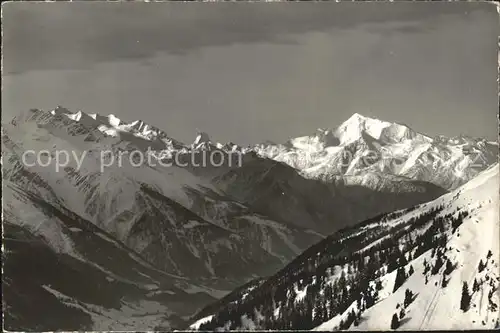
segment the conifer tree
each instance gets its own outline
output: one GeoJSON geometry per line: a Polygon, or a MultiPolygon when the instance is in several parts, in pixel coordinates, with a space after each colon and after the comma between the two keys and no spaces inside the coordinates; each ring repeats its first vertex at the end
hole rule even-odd
{"type": "Polygon", "coordinates": [[[449,259],[446,262],[446,267],[444,273],[446,275],[452,274],[451,273],[454,269],[453,265],[449,259]]]}
{"type": "Polygon", "coordinates": [[[475,292],[479,291],[479,285],[476,279],[474,279],[473,288],[473,292],[475,292]]]}
{"type": "Polygon", "coordinates": [[[467,282],[464,282],[463,285],[461,299],[460,309],[464,311],[464,312],[468,311],[468,310],[470,306],[471,297],[469,293],[469,288],[468,290],[467,282]]]}
{"type": "Polygon", "coordinates": [[[396,313],[394,313],[391,321],[391,329],[397,329],[399,326],[399,321],[398,317],[396,313]]]}
{"type": "Polygon", "coordinates": [[[481,272],[484,270],[484,265],[482,259],[481,259],[478,265],[478,271],[481,272]]]}
{"type": "Polygon", "coordinates": [[[442,267],[444,263],[442,258],[440,254],[438,252],[437,258],[435,264],[432,269],[431,274],[433,275],[438,273],[440,268],[442,267]]]}
{"type": "Polygon", "coordinates": [[[403,284],[406,278],[406,275],[404,267],[400,267],[397,271],[394,288],[393,291],[394,292],[403,284]]]}
{"type": "Polygon", "coordinates": [[[411,305],[413,295],[412,291],[408,289],[406,289],[405,292],[404,307],[407,307],[410,303],[411,305]]]}

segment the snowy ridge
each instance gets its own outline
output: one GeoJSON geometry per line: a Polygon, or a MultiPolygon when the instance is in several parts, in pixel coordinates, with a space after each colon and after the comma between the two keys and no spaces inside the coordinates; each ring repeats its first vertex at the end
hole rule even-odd
{"type": "Polygon", "coordinates": [[[243,150],[242,148],[232,143],[223,144],[219,143],[212,144],[207,133],[203,132],[198,133],[197,137],[191,146],[188,146],[167,136],[165,132],[141,120],[137,120],[127,123],[112,114],[105,116],[101,116],[97,114],[87,114],[80,110],[74,113],[60,106],[50,112],[52,115],[64,115],[70,119],[88,126],[94,126],[107,135],[115,137],[122,133],[129,133],[139,138],[150,141],[161,140],[172,150],[177,151],[189,149],[209,149],[214,146],[225,151],[243,150]],[[95,121],[88,121],[92,119],[95,121]]]}

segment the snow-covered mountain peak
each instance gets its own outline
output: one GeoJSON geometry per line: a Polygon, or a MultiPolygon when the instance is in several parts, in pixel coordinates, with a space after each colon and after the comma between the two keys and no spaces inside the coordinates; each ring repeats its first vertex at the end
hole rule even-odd
{"type": "Polygon", "coordinates": [[[138,130],[142,127],[147,125],[143,120],[139,119],[134,121],[129,124],[128,125],[132,128],[138,129],[138,130]]]}
{"type": "Polygon", "coordinates": [[[90,128],[92,128],[97,129],[102,123],[100,118],[103,118],[97,116],[97,114],[95,118],[80,110],[75,113],[65,113],[64,115],[70,119],[81,124],[90,128]]]}
{"type": "Polygon", "coordinates": [[[128,127],[135,130],[139,132],[146,132],[149,130],[153,130],[160,131],[157,128],[147,123],[141,119],[139,119],[127,124],[127,128],[128,127]]]}
{"type": "Polygon", "coordinates": [[[55,116],[64,116],[74,121],[90,127],[94,127],[96,128],[100,125],[104,124],[108,125],[108,121],[102,121],[103,117],[96,114],[89,115],[81,110],[74,112],[62,106],[58,106],[49,113],[55,116]]]}
{"type": "Polygon", "coordinates": [[[356,112],[357,113],[353,113],[345,122],[358,122],[373,121],[377,121],[378,119],[371,117],[366,116],[356,112]]]}
{"type": "MultiPolygon", "coordinates": [[[[329,147],[344,147],[357,142],[362,142],[378,140],[385,144],[395,144],[410,140],[417,140],[423,142],[429,142],[433,140],[421,134],[416,132],[409,127],[403,124],[389,122],[365,116],[355,112],[352,116],[335,129],[325,128],[319,128],[313,135],[293,138],[289,140],[285,145],[292,149],[305,150],[308,152],[319,152],[329,147]]],[[[270,145],[263,144],[258,147],[265,147],[270,145]]]]}
{"type": "Polygon", "coordinates": [[[417,134],[413,130],[406,126],[401,124],[393,123],[373,118],[368,117],[355,113],[348,120],[343,123],[336,129],[335,134],[340,140],[342,144],[347,144],[359,140],[365,133],[374,138],[380,140],[394,142],[400,142],[406,139],[413,139],[417,134]]]}
{"type": "Polygon", "coordinates": [[[198,131],[198,133],[194,141],[191,146],[193,149],[197,149],[210,148],[210,147],[212,144],[210,138],[210,137],[207,133],[202,131],[198,131]]]}
{"type": "Polygon", "coordinates": [[[246,152],[245,148],[243,148],[236,144],[232,142],[228,142],[224,144],[221,143],[217,143],[215,144],[216,148],[227,152],[237,152],[235,151],[242,152],[246,152]]]}
{"type": "Polygon", "coordinates": [[[206,143],[210,142],[210,138],[208,134],[205,132],[199,131],[196,138],[193,143],[194,144],[196,145],[201,143],[208,142],[206,143]]]}
{"type": "Polygon", "coordinates": [[[120,119],[113,114],[110,114],[108,117],[109,124],[115,127],[117,127],[122,124],[121,119],[120,119]]]}
{"type": "Polygon", "coordinates": [[[387,125],[391,123],[374,118],[366,116],[364,116],[358,113],[354,113],[354,114],[341,124],[340,127],[347,126],[351,126],[355,125],[362,126],[367,123],[387,124],[387,125]]]}
{"type": "Polygon", "coordinates": [[[75,113],[66,115],[69,117],[67,118],[69,118],[76,121],[80,121],[83,116],[84,118],[84,115],[82,111],[80,110],[75,113]]]}

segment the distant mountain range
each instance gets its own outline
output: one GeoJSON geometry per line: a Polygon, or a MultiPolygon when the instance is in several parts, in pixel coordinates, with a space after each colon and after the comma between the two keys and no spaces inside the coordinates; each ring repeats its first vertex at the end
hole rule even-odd
{"type": "Polygon", "coordinates": [[[249,281],[273,275],[310,247],[342,228],[349,228],[369,218],[431,201],[465,184],[496,162],[499,144],[472,138],[429,138],[404,126],[355,115],[334,130],[320,130],[312,136],[293,139],[284,144],[260,144],[249,147],[211,142],[208,134],[200,132],[192,144],[185,144],[168,136],[165,131],[141,121],[125,122],[113,115],[105,116],[72,111],[59,107],[50,111],[34,109],[23,113],[2,125],[3,215],[5,246],[4,293],[6,297],[6,328],[12,330],[94,330],[167,329],[187,327],[196,312],[249,281]],[[157,162],[174,162],[171,166],[143,163],[139,165],[129,158],[102,166],[102,151],[114,157],[135,151],[148,154],[157,162]],[[193,156],[216,151],[228,160],[241,159],[241,165],[231,164],[198,166],[192,162],[193,156]],[[69,153],[68,163],[57,170],[55,159],[62,150],[69,153]],[[32,159],[38,152],[51,162],[43,166],[32,159]],[[61,314],[66,312],[79,320],[61,321],[61,314]],[[31,151],[31,159],[27,162],[25,153],[31,151]],[[52,304],[41,309],[37,304],[52,304]]]}
{"type": "Polygon", "coordinates": [[[297,169],[306,177],[329,181],[340,178],[347,179],[351,182],[365,185],[370,182],[365,178],[370,174],[394,175],[412,179],[430,182],[448,190],[452,190],[465,183],[498,159],[498,143],[464,136],[451,138],[440,136],[432,138],[416,132],[406,125],[392,123],[355,114],[336,129],[321,129],[312,135],[291,139],[287,143],[278,145],[257,145],[254,149],[259,155],[281,161],[297,169]]]}

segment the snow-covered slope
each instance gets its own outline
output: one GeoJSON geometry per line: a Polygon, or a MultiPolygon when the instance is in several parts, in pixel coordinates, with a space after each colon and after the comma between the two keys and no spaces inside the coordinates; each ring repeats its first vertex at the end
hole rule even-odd
{"type": "MultiPolygon", "coordinates": [[[[400,316],[402,307],[405,313],[404,318],[399,318],[398,328],[409,330],[452,330],[497,328],[500,313],[498,307],[500,301],[498,288],[500,279],[499,253],[499,187],[498,164],[466,183],[459,191],[447,195],[427,205],[425,209],[431,209],[444,204],[446,208],[440,214],[453,213],[460,211],[472,212],[449,238],[441,253],[451,261],[454,269],[450,275],[443,274],[445,267],[433,276],[430,271],[425,273],[424,261],[432,265],[438,259],[432,255],[432,250],[409,262],[404,268],[408,271],[411,265],[415,270],[395,293],[391,293],[396,274],[393,273],[380,278],[387,287],[380,292],[388,297],[382,296],[377,304],[362,313],[359,325],[351,328],[357,330],[386,330],[391,327],[392,311],[400,316]],[[462,289],[465,282],[472,297],[467,311],[461,310],[462,289]],[[416,294],[411,304],[404,306],[405,293],[407,289],[416,294]],[[472,290],[476,281],[478,286],[477,291],[472,290]],[[484,263],[484,268],[480,268],[480,263],[484,263]],[[446,284],[443,288],[443,278],[446,284]]],[[[338,317],[319,325],[318,330],[331,330],[338,326],[338,317]]],[[[342,316],[347,319],[347,313],[342,316]]]]}
{"type": "Polygon", "coordinates": [[[184,317],[191,315],[196,309],[215,299],[204,287],[192,280],[164,273],[151,265],[144,257],[133,251],[113,236],[55,202],[49,203],[45,197],[27,191],[8,180],[3,181],[4,208],[3,213],[3,270],[2,274],[5,329],[14,331],[93,330],[146,330],[175,328],[182,324],[184,317]],[[192,289],[201,291],[197,294],[186,292],[192,289]],[[192,304],[188,308],[181,304],[192,304]]]}
{"type": "MultiPolygon", "coordinates": [[[[2,178],[30,193],[37,194],[48,203],[67,209],[108,232],[160,269],[175,274],[207,280],[221,290],[229,290],[257,275],[272,273],[322,236],[314,232],[277,222],[236,202],[211,184],[210,179],[194,174],[190,169],[177,166],[163,167],[159,163],[134,163],[126,153],[132,151],[173,152],[179,144],[163,132],[140,121],[128,124],[112,115],[106,117],[78,112],[74,114],[60,107],[50,112],[32,110],[22,114],[2,127],[2,178]],[[27,151],[40,152],[44,163],[50,155],[53,159],[47,165],[34,162],[35,154],[22,155],[27,151]],[[115,161],[101,169],[101,153],[107,151],[115,161]],[[68,156],[68,164],[57,169],[56,160],[58,152],[67,152],[69,156],[60,155],[63,163],[68,156]],[[124,157],[118,161],[121,152],[124,157]]],[[[18,215],[18,220],[29,219],[30,215],[19,217],[20,213],[31,209],[21,206],[11,208],[12,213],[18,215]]],[[[4,196],[4,203],[10,203],[10,196],[4,196]]],[[[153,162],[159,155],[152,155],[153,162]]]]}
{"type": "Polygon", "coordinates": [[[202,311],[192,319],[192,329],[209,330],[220,328],[231,329],[298,329],[335,330],[339,329],[370,330],[406,329],[419,330],[490,328],[498,327],[500,270],[499,265],[499,165],[495,164],[461,187],[430,202],[407,209],[379,216],[338,232],[308,249],[283,269],[243,297],[219,306],[217,311],[202,311]]]}
{"type": "Polygon", "coordinates": [[[336,129],[320,129],[313,135],[291,139],[285,145],[267,144],[256,145],[253,149],[260,155],[286,163],[297,169],[306,177],[329,181],[338,177],[355,175],[360,182],[371,173],[381,173],[407,177],[416,180],[427,181],[447,189],[453,189],[465,183],[497,160],[499,143],[466,137],[446,138],[442,136],[431,138],[416,132],[405,125],[392,123],[355,114],[336,129]]]}

